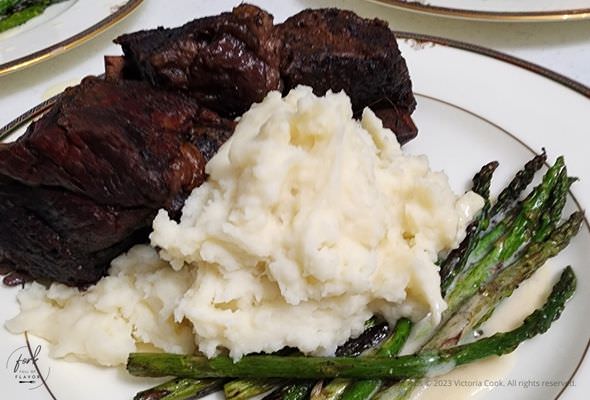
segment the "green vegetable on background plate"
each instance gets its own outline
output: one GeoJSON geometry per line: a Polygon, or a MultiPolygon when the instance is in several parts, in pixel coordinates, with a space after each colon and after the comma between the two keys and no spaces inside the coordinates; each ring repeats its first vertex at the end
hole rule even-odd
{"type": "Polygon", "coordinates": [[[60,2],[65,0],[0,0],[0,33],[8,30],[25,23],[31,19],[40,15],[44,12],[46,8],[53,4],[60,2]]]}

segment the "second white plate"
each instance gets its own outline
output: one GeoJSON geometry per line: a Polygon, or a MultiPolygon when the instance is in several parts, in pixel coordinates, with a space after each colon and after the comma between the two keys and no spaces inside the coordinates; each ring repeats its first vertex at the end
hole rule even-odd
{"type": "Polygon", "coordinates": [[[24,24],[4,32],[0,33],[0,76],[16,71],[62,53],[86,41],[120,21],[139,6],[143,0],[69,0],[52,5],[43,14],[30,20],[24,24]]]}
{"type": "Polygon", "coordinates": [[[590,0],[366,0],[371,2],[409,11],[438,16],[474,20],[497,21],[512,21],[529,22],[577,20],[590,18],[590,0]]]}

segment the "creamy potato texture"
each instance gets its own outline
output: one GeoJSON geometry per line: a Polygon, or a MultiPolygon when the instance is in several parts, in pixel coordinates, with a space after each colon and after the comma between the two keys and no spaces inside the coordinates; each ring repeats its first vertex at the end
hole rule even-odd
{"type": "Polygon", "coordinates": [[[330,354],[350,336],[362,332],[364,321],[374,313],[384,314],[391,322],[404,315],[417,320],[429,312],[436,321],[445,307],[440,292],[438,270],[434,263],[440,250],[452,248],[462,236],[467,222],[482,203],[473,193],[460,198],[453,193],[444,173],[430,171],[426,157],[404,155],[392,132],[383,128],[380,120],[367,108],[360,122],[353,119],[350,100],[344,93],[315,97],[309,88],[299,87],[283,99],[276,91],[244,115],[233,136],[207,166],[208,182],[194,191],[186,203],[180,224],[170,220],[162,210],[153,223],[152,244],[162,249],[160,255],[176,269],[198,269],[197,279],[177,308],[177,319],[186,318],[193,322],[200,350],[212,356],[219,346],[229,348],[234,358],[253,351],[275,351],[285,346],[297,347],[306,352],[330,354]]]}
{"type": "Polygon", "coordinates": [[[13,331],[29,330],[56,343],[55,356],[73,355],[107,365],[120,364],[139,341],[173,353],[191,351],[193,346],[211,357],[225,347],[235,359],[251,352],[272,352],[289,345],[311,354],[332,354],[346,339],[361,332],[365,321],[377,312],[392,322],[404,315],[416,320],[429,314],[436,322],[444,309],[436,260],[440,252],[454,247],[463,236],[466,225],[483,204],[482,198],[472,193],[457,197],[452,191],[444,174],[430,170],[426,157],[403,154],[392,132],[383,128],[380,120],[367,108],[360,121],[353,120],[350,99],[343,93],[316,97],[308,87],[299,87],[284,98],[274,91],[242,117],[233,136],[207,165],[208,181],[190,194],[178,224],[162,210],[153,222],[152,245],[160,250],[161,262],[153,251],[143,245],[116,260],[109,276],[84,293],[55,284],[48,290],[33,284],[20,297],[22,313],[7,325],[13,331]],[[87,319],[97,318],[92,341],[116,341],[115,350],[104,356],[78,336],[84,333],[83,327],[69,335],[83,309],[87,319]],[[49,321],[58,318],[63,321],[61,331],[49,327],[49,321]],[[43,318],[36,322],[34,309],[39,309],[43,318]],[[117,288],[118,296],[108,289],[117,288]]]}
{"type": "Polygon", "coordinates": [[[125,365],[128,354],[139,350],[138,343],[150,344],[149,348],[154,347],[168,352],[181,353],[191,353],[195,348],[191,326],[187,323],[174,323],[174,309],[191,284],[195,274],[188,271],[175,272],[159,258],[156,251],[148,246],[136,246],[127,253],[114,260],[107,276],[83,293],[77,289],[54,283],[48,289],[34,282],[17,295],[21,310],[19,315],[6,323],[6,328],[15,333],[27,331],[50,341],[50,356],[58,358],[75,358],[107,366],[125,365]]]}

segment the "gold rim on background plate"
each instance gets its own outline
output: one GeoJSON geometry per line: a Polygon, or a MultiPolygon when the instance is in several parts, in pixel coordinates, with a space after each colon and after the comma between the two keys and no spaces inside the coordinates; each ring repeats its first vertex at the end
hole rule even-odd
{"type": "MultiPolygon", "coordinates": [[[[590,100],[590,87],[584,85],[565,76],[530,62],[484,47],[450,39],[427,35],[405,32],[394,31],[397,40],[413,41],[419,44],[429,44],[446,46],[478,54],[522,68],[558,83],[584,96],[590,100]]],[[[40,117],[52,107],[62,94],[58,94],[39,104],[15,119],[0,129],[0,142],[25,125],[40,117]]],[[[529,150],[533,154],[537,154],[534,150],[515,135],[500,126],[473,112],[464,108],[440,99],[417,93],[418,96],[430,98],[468,113],[494,126],[529,150]]],[[[590,349],[590,338],[567,382],[553,400],[560,399],[579,370],[590,349]]],[[[581,204],[570,190],[569,194],[578,210],[582,210],[581,204]]],[[[584,225],[590,232],[590,222],[584,216],[584,225]]],[[[52,399],[57,400],[45,382],[45,387],[52,399]]],[[[30,350],[29,337],[25,331],[24,338],[30,350]]]]}
{"type": "Polygon", "coordinates": [[[569,10],[519,12],[506,12],[484,11],[450,8],[420,3],[416,1],[398,0],[366,0],[373,3],[413,12],[431,15],[468,20],[473,20],[503,22],[552,22],[590,19],[590,8],[573,9],[569,10]]]}
{"type": "Polygon", "coordinates": [[[48,47],[25,56],[0,65],[0,77],[36,64],[64,53],[88,41],[124,19],[137,9],[144,0],[130,0],[118,8],[115,12],[88,28],[62,41],[48,47]]]}

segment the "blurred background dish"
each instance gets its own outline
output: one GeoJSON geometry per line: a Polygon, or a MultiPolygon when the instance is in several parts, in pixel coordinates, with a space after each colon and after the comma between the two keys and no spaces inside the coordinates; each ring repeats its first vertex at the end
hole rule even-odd
{"type": "Polygon", "coordinates": [[[67,0],[50,5],[42,14],[31,19],[25,23],[0,33],[0,76],[22,69],[65,52],[74,47],[94,37],[123,19],[139,6],[143,0],[67,0]]]}
{"type": "Polygon", "coordinates": [[[404,0],[366,0],[371,2],[385,5],[404,10],[432,15],[455,18],[475,20],[496,21],[512,21],[531,22],[577,20],[590,18],[590,0],[584,0],[454,0],[420,0],[416,1],[404,0]]]}

